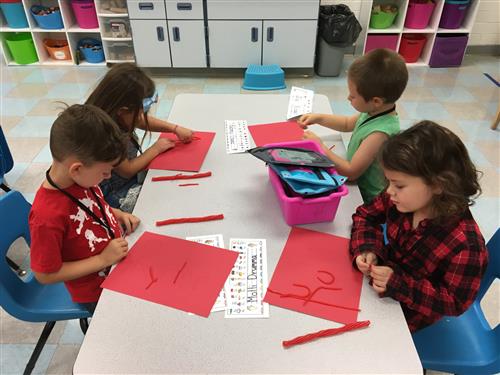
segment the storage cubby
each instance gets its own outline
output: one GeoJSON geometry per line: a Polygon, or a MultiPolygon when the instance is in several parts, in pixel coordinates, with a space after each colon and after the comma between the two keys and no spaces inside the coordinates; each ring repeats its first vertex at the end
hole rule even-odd
{"type": "Polygon", "coordinates": [[[406,62],[411,65],[421,65],[434,67],[441,66],[458,66],[461,62],[466,49],[468,38],[473,26],[480,0],[433,0],[433,2],[417,0],[373,0],[370,6],[370,13],[367,18],[366,34],[363,47],[363,54],[375,48],[387,48],[401,52],[401,46],[404,53],[408,53],[408,47],[412,48],[417,47],[414,42],[425,37],[425,43],[419,56],[415,62],[406,62]],[[374,28],[371,19],[373,6],[387,6],[394,5],[398,7],[398,14],[391,26],[384,28],[374,28]],[[442,56],[442,51],[453,54],[453,58],[448,59],[442,56]],[[441,27],[440,23],[449,26],[456,28],[441,27]],[[448,38],[446,34],[454,34],[448,38]],[[414,40],[409,43],[410,37],[414,40]],[[403,40],[404,45],[400,46],[403,40]],[[446,48],[448,43],[450,48],[446,48]],[[431,55],[433,63],[431,64],[431,55]]]}
{"type": "Polygon", "coordinates": [[[74,4],[72,0],[22,0],[15,7],[9,6],[7,10],[2,7],[0,19],[0,45],[4,59],[7,65],[19,65],[15,58],[23,64],[62,65],[103,65],[107,63],[115,63],[127,61],[135,61],[126,0],[75,0],[74,4]],[[77,58],[78,42],[87,38],[94,39],[102,43],[102,51],[107,58],[107,47],[111,47],[113,59],[95,63],[77,58]],[[41,25],[31,11],[32,6],[58,7],[62,27],[51,28],[51,19],[42,19],[41,25]],[[55,40],[65,40],[68,44],[70,59],[62,59],[64,47],[56,43],[56,53],[58,47],[63,49],[52,56],[43,42],[48,39],[55,40]],[[122,45],[114,46],[114,42],[122,42],[122,45]],[[116,53],[116,50],[121,48],[122,53],[116,53]],[[12,54],[11,48],[18,48],[12,54]],[[28,58],[22,59],[23,52],[28,58]],[[8,39],[16,39],[20,40],[12,40],[7,44],[8,39]],[[34,53],[37,58],[32,58],[34,53]]]}

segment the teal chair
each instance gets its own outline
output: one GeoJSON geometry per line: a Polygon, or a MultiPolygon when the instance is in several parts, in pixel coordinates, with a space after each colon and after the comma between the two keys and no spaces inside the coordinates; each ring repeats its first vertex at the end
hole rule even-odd
{"type": "Polygon", "coordinates": [[[0,187],[5,191],[11,190],[5,184],[3,180],[4,179],[4,175],[12,169],[14,164],[12,155],[8,146],[2,127],[0,125],[0,187]]]}
{"type": "Polygon", "coordinates": [[[431,370],[443,371],[458,374],[495,374],[500,372],[500,324],[492,329],[486,320],[480,305],[482,299],[494,280],[499,278],[500,272],[500,229],[498,229],[487,245],[489,257],[489,264],[481,283],[478,295],[473,303],[466,312],[457,317],[445,316],[436,323],[413,334],[413,340],[417,349],[423,368],[431,370]]]}
{"type": "Polygon", "coordinates": [[[87,319],[91,314],[80,305],[72,302],[70,296],[63,283],[44,285],[38,283],[31,272],[25,279],[21,279],[18,275],[11,270],[6,260],[6,255],[12,243],[22,236],[27,244],[30,245],[30,236],[28,224],[28,217],[31,206],[18,191],[12,191],[0,196],[0,304],[7,313],[20,320],[31,322],[46,322],[45,326],[23,374],[30,374],[56,322],[61,320],[80,319],[80,325],[84,334],[89,325],[87,319]]]}

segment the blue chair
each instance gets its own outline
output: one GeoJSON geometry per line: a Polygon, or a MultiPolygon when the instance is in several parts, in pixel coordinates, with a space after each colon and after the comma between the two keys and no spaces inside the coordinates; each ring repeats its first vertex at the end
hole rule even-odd
{"type": "Polygon", "coordinates": [[[30,245],[30,236],[28,224],[28,217],[31,206],[18,191],[11,191],[0,196],[0,304],[5,311],[17,319],[30,322],[46,322],[45,326],[23,374],[30,374],[56,322],[61,320],[80,319],[80,325],[84,334],[88,326],[87,318],[92,315],[80,305],[72,302],[70,296],[63,283],[44,285],[38,283],[31,272],[25,279],[19,278],[10,268],[5,260],[7,252],[13,242],[22,236],[27,244],[30,245]]]}
{"type": "Polygon", "coordinates": [[[14,164],[12,156],[5,137],[2,127],[0,125],[0,186],[5,192],[10,190],[4,183],[3,179],[4,175],[12,169],[14,164]]]}
{"type": "Polygon", "coordinates": [[[417,349],[423,368],[427,369],[460,374],[492,374],[500,372],[500,324],[492,329],[486,320],[480,305],[481,300],[494,280],[500,277],[500,229],[498,229],[487,245],[489,256],[489,265],[481,283],[478,295],[473,303],[466,312],[457,317],[444,317],[437,322],[413,334],[413,340],[417,349]]]}

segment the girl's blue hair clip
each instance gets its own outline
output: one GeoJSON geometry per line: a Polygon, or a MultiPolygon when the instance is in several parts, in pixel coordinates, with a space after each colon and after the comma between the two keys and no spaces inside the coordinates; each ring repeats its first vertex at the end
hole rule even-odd
{"type": "Polygon", "coordinates": [[[146,113],[149,111],[153,104],[158,102],[158,94],[156,91],[153,96],[146,98],[143,99],[143,112],[146,113]]]}

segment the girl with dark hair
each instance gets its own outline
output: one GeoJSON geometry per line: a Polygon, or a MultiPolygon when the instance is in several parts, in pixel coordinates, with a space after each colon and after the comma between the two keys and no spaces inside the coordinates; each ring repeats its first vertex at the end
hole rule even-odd
{"type": "Polygon", "coordinates": [[[145,171],[150,162],[159,154],[173,147],[175,143],[163,138],[158,139],[153,145],[143,152],[140,145],[144,139],[140,143],[135,128],[146,130],[145,137],[148,132],[173,132],[182,142],[190,142],[192,138],[192,131],[182,126],[170,123],[148,115],[148,111],[158,100],[158,95],[155,90],[155,85],[151,78],[141,69],[132,63],[116,64],[109,70],[87,100],[85,104],[92,104],[106,111],[111,117],[129,137],[127,156],[113,171],[112,177],[101,184],[101,188],[107,201],[111,206],[127,212],[132,212],[139,194],[145,175],[145,171]]]}
{"type": "Polygon", "coordinates": [[[350,253],[357,268],[370,279],[373,289],[383,297],[390,296],[401,303],[409,328],[413,332],[435,322],[445,315],[454,316],[462,314],[474,300],[487,265],[487,252],[484,239],[469,210],[473,198],[479,194],[478,172],[471,161],[464,145],[458,137],[449,130],[430,121],[423,121],[387,140],[378,156],[389,186],[370,203],[359,207],[354,215],[350,246],[350,253]],[[385,244],[381,226],[385,222],[387,239],[385,244]]]}

